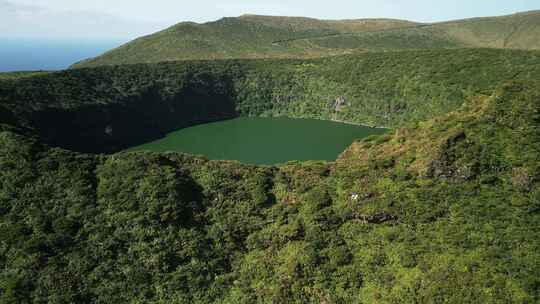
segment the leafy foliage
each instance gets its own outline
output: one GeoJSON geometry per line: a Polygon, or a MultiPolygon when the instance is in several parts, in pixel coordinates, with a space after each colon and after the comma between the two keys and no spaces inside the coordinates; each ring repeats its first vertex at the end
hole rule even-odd
{"type": "Polygon", "coordinates": [[[0,303],[494,303],[535,303],[540,301],[540,109],[539,56],[537,52],[472,49],[350,55],[325,59],[198,62],[107,67],[66,71],[0,80],[0,303]],[[95,152],[110,152],[141,138],[129,138],[129,134],[151,130],[144,136],[157,136],[166,130],[230,115],[281,115],[343,120],[396,126],[392,132],[353,143],[335,162],[292,162],[279,167],[259,167],[174,153],[151,153],[83,154],[82,138],[94,144],[95,152]]]}
{"type": "Polygon", "coordinates": [[[0,119],[35,131],[46,143],[82,152],[113,152],[158,138],[171,131],[187,126],[241,115],[256,116],[281,116],[335,120],[377,126],[393,127],[425,120],[455,110],[467,99],[480,94],[487,94],[509,80],[528,81],[540,78],[540,56],[539,52],[483,49],[448,50],[371,53],[310,60],[270,60],[210,61],[107,67],[71,70],[16,80],[0,81],[0,119]]]}

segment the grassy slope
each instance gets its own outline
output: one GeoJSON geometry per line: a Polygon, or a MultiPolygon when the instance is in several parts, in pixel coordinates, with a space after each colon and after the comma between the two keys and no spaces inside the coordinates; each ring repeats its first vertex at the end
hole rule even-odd
{"type": "Polygon", "coordinates": [[[537,38],[540,31],[540,12],[529,12],[510,16],[471,19],[432,24],[419,24],[402,20],[379,19],[331,21],[297,17],[276,17],[247,15],[236,18],[226,18],[205,24],[181,23],[158,33],[140,38],[96,58],[79,63],[74,67],[134,63],[142,63],[197,59],[258,58],[301,58],[345,54],[361,51],[372,50],[428,49],[441,48],[480,47],[527,49],[539,49],[540,45],[537,38]]]}
{"type": "Polygon", "coordinates": [[[309,31],[317,30],[322,32],[325,31],[329,34],[334,33],[341,33],[358,32],[382,30],[418,25],[418,23],[403,20],[389,19],[369,19],[347,20],[320,20],[311,18],[299,17],[284,17],[274,16],[252,15],[241,15],[239,19],[261,24],[267,26],[301,34],[303,34],[309,31]]]}
{"type": "Polygon", "coordinates": [[[30,71],[28,72],[4,72],[0,73],[0,80],[15,80],[19,79],[26,78],[43,75],[50,73],[46,71],[30,71]]]}
{"type": "Polygon", "coordinates": [[[481,18],[466,20],[459,22],[453,22],[437,24],[433,26],[444,31],[451,37],[468,45],[478,47],[510,48],[527,49],[540,49],[540,42],[537,38],[540,34],[540,11],[533,11],[529,12],[495,18],[481,18]]]}
{"type": "Polygon", "coordinates": [[[520,49],[540,49],[540,43],[537,38],[540,34],[540,12],[535,10],[530,12],[498,17],[478,18],[430,24],[423,24],[416,26],[361,33],[350,33],[326,37],[296,40],[297,43],[310,44],[329,48],[356,49],[372,49],[376,50],[393,49],[424,48],[478,47],[520,49]]]}
{"type": "MultiPolygon", "coordinates": [[[[410,23],[405,21],[383,20],[347,21],[341,22],[320,20],[304,18],[271,17],[248,15],[237,18],[224,18],[217,21],[203,24],[189,23],[181,23],[158,33],[140,38],[117,49],[104,54],[103,61],[110,63],[133,63],[201,59],[250,58],[269,58],[321,56],[328,51],[321,48],[308,48],[292,46],[284,48],[272,42],[276,41],[341,33],[347,31],[360,31],[400,27],[410,23]]],[[[88,66],[97,65],[99,59],[86,61],[76,66],[88,66]]]]}
{"type": "Polygon", "coordinates": [[[424,303],[534,303],[540,299],[540,243],[538,230],[540,219],[540,103],[539,83],[531,81],[504,85],[490,95],[480,95],[464,104],[460,110],[381,137],[372,138],[356,143],[335,163],[291,163],[278,168],[247,166],[232,162],[215,162],[180,154],[125,153],[108,156],[92,156],[46,147],[32,139],[7,131],[0,132],[0,301],[4,303],[41,302],[113,303],[128,302],[165,303],[424,303]]]}

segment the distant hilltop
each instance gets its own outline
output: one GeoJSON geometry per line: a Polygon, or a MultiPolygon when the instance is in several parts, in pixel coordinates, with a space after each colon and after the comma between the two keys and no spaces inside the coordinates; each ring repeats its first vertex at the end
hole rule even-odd
{"type": "Polygon", "coordinates": [[[404,20],[386,19],[324,20],[302,17],[265,16],[246,14],[239,17],[229,17],[202,24],[191,22],[183,22],[157,33],[136,39],[103,55],[77,63],[73,68],[94,66],[206,59],[295,58],[309,58],[347,54],[359,52],[417,49],[470,48],[540,49],[540,11],[530,11],[499,17],[485,17],[435,23],[420,23],[404,20]]]}

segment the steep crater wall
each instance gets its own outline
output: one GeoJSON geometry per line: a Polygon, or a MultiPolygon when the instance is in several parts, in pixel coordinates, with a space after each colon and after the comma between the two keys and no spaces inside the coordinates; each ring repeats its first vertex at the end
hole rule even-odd
{"type": "Polygon", "coordinates": [[[53,108],[35,112],[30,115],[29,122],[46,143],[76,151],[96,153],[111,153],[164,136],[167,132],[197,124],[237,117],[233,99],[227,92],[217,92],[210,88],[206,90],[196,90],[192,88],[187,88],[170,97],[162,97],[155,88],[139,96],[125,102],[106,105],[89,105],[71,110],[53,108]]]}
{"type": "Polygon", "coordinates": [[[0,79],[0,124],[18,127],[38,136],[47,144],[81,152],[100,153],[113,153],[128,147],[160,138],[169,132],[192,125],[241,116],[285,116],[295,118],[311,118],[342,121],[376,126],[397,127],[426,120],[457,109],[470,97],[488,93],[509,80],[527,81],[540,78],[540,53],[534,52],[475,49],[458,50],[415,51],[392,53],[374,53],[309,60],[255,60],[203,61],[115,66],[70,70],[14,79],[0,79]]]}
{"type": "Polygon", "coordinates": [[[207,74],[191,75],[187,73],[180,73],[166,81],[145,79],[136,86],[120,88],[116,86],[114,77],[101,79],[105,85],[94,83],[95,79],[89,81],[73,75],[69,75],[75,82],[64,92],[59,93],[50,90],[50,86],[54,86],[60,75],[51,75],[44,79],[23,80],[25,92],[12,88],[11,92],[2,96],[10,100],[32,100],[31,106],[20,107],[21,101],[16,105],[0,107],[0,118],[2,123],[13,124],[30,130],[45,143],[75,151],[93,153],[113,153],[129,147],[159,138],[171,131],[196,124],[232,118],[238,116],[235,106],[234,90],[229,79],[222,78],[214,79],[214,75],[207,74]],[[40,96],[29,96],[33,92],[49,92],[40,96]],[[48,86],[44,91],[43,86],[48,86]]]}

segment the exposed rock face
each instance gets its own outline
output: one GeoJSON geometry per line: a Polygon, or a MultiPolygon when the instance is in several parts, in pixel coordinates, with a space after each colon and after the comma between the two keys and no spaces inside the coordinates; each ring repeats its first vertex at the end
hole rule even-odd
{"type": "Polygon", "coordinates": [[[348,106],[347,102],[345,98],[346,97],[340,96],[336,98],[332,105],[333,109],[337,112],[339,112],[344,109],[344,108],[348,106]]]}
{"type": "Polygon", "coordinates": [[[104,131],[108,136],[112,136],[113,134],[113,129],[112,125],[108,125],[105,129],[104,131]]]}
{"type": "Polygon", "coordinates": [[[513,168],[512,173],[512,177],[511,179],[513,186],[521,191],[529,191],[531,188],[532,183],[533,185],[533,178],[525,168],[513,168]]]}
{"type": "Polygon", "coordinates": [[[461,157],[455,154],[455,146],[461,142],[466,140],[467,137],[464,131],[459,131],[448,137],[440,149],[439,154],[430,164],[427,171],[427,177],[460,180],[469,180],[478,175],[478,163],[463,163],[457,160],[461,157]]]}
{"type": "Polygon", "coordinates": [[[359,220],[365,223],[376,224],[380,224],[391,221],[394,221],[398,219],[397,217],[393,215],[386,212],[381,212],[376,214],[370,215],[362,215],[358,216],[358,220],[359,220]]]}

